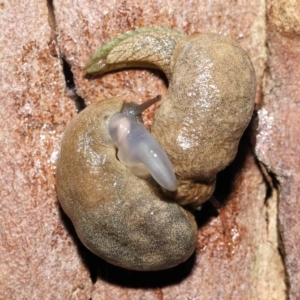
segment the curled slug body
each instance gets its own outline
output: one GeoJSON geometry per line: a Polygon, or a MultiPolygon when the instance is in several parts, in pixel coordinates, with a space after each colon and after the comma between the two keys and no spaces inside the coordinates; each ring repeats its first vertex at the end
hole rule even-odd
{"type": "Polygon", "coordinates": [[[136,168],[138,167],[138,176],[143,176],[147,175],[147,170],[148,170],[155,180],[164,188],[170,191],[176,191],[177,187],[176,178],[170,161],[167,155],[160,145],[146,129],[144,126],[122,113],[116,113],[110,118],[109,131],[114,143],[118,149],[118,159],[129,167],[133,167],[133,173],[136,173],[136,168]],[[144,165],[148,169],[142,170],[144,165]],[[137,166],[141,164],[143,166],[137,166]]]}
{"type": "MultiPolygon", "coordinates": [[[[119,159],[128,164],[147,165],[145,157],[140,157],[143,148],[151,146],[152,140],[134,121],[133,126],[130,109],[125,115],[120,113],[123,102],[115,98],[99,102],[85,109],[68,125],[63,138],[56,171],[58,198],[63,208],[74,224],[77,234],[86,247],[109,262],[125,268],[137,270],[159,270],[172,267],[186,260],[195,249],[197,238],[197,226],[193,215],[184,205],[197,207],[210,198],[214,190],[216,174],[230,163],[235,156],[240,139],[251,118],[254,104],[255,84],[255,74],[251,63],[247,55],[238,44],[224,37],[214,34],[194,34],[189,36],[167,29],[141,29],[121,36],[105,45],[93,56],[88,64],[87,73],[93,76],[119,68],[135,66],[155,67],[165,72],[169,81],[169,88],[155,116],[152,131],[153,136],[166,152],[175,170],[178,187],[174,194],[164,190],[160,193],[147,181],[132,174],[127,167],[116,158],[116,152],[112,138],[119,149],[119,159]],[[125,126],[125,135],[120,134],[120,123],[125,126]],[[139,144],[139,133],[143,142],[139,144]]],[[[152,167],[154,157],[150,155],[149,169],[154,168],[156,173],[165,163],[152,167]]],[[[170,190],[176,189],[168,184],[163,183],[170,190]]],[[[166,161],[161,153],[162,162],[166,161]]],[[[163,180],[158,176],[157,181],[163,180]]]]}
{"type": "Polygon", "coordinates": [[[223,36],[215,34],[204,34],[196,33],[189,36],[181,35],[176,31],[150,30],[128,32],[123,40],[119,38],[109,43],[114,47],[107,48],[103,47],[96,53],[88,64],[87,73],[92,74],[101,74],[113,69],[133,66],[148,67],[153,65],[166,73],[169,83],[169,89],[155,115],[151,132],[156,139],[166,152],[174,168],[177,178],[178,188],[175,200],[182,205],[190,204],[196,207],[211,197],[215,187],[216,174],[227,166],[235,157],[240,139],[251,118],[254,106],[255,87],[255,73],[250,60],[245,51],[235,42],[223,36]],[[96,63],[101,60],[101,65],[96,63]]]}

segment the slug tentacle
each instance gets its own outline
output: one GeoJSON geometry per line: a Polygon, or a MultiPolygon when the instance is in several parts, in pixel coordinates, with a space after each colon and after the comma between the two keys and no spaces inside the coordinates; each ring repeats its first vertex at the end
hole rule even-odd
{"type": "Polygon", "coordinates": [[[147,102],[135,107],[131,110],[129,110],[129,115],[122,113],[116,113],[111,116],[109,123],[109,132],[113,141],[113,142],[118,149],[118,153],[117,155],[120,161],[130,167],[131,171],[137,176],[145,177],[147,174],[146,168],[154,179],[164,188],[170,191],[176,191],[177,185],[175,174],[171,163],[166,153],[159,144],[147,130],[144,126],[135,121],[135,116],[140,113],[149,106],[161,98],[157,97],[147,102]]]}
{"type": "Polygon", "coordinates": [[[138,121],[139,123],[143,123],[141,117],[141,113],[149,107],[155,103],[161,100],[161,95],[159,95],[143,103],[138,105],[138,104],[132,102],[130,103],[125,102],[120,112],[138,121]]]}
{"type": "Polygon", "coordinates": [[[186,36],[184,33],[174,30],[162,28],[146,28],[128,32],[103,45],[100,49],[96,51],[89,61],[86,68],[86,72],[88,76],[96,76],[114,70],[132,67],[146,67],[150,68],[161,69],[166,75],[169,80],[171,75],[170,62],[174,48],[179,41],[186,36]]]}

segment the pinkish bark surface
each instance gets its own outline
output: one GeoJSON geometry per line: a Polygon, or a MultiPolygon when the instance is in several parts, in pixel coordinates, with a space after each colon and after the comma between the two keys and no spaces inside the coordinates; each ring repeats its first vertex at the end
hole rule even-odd
{"type": "Polygon", "coordinates": [[[280,186],[279,200],[279,228],[282,240],[281,249],[284,254],[288,282],[290,286],[290,299],[300,299],[300,252],[299,245],[300,241],[299,226],[300,204],[300,160],[299,156],[300,138],[300,94],[299,90],[300,76],[299,68],[300,48],[300,1],[268,1],[268,15],[269,19],[268,30],[268,44],[269,54],[262,107],[259,112],[259,123],[256,150],[257,156],[276,177],[280,186]]]}
{"type": "Polygon", "coordinates": [[[299,207],[300,162],[299,89],[299,15],[293,12],[299,11],[299,2],[268,1],[267,10],[265,1],[254,0],[250,2],[240,1],[160,1],[53,1],[56,29],[48,20],[48,10],[46,1],[36,0],[31,3],[3,0],[0,3],[0,28],[1,98],[0,169],[2,205],[0,211],[0,299],[224,299],[285,299],[287,294],[292,299],[300,299],[299,207]],[[55,192],[55,162],[62,133],[76,111],[73,101],[66,97],[65,80],[60,59],[61,55],[71,65],[78,94],[88,103],[114,96],[139,102],[165,92],[166,87],[160,73],[147,70],[122,71],[93,80],[84,79],[84,67],[89,57],[100,45],[121,33],[139,27],[159,27],[179,29],[188,33],[210,31],[226,35],[239,42],[250,55],[257,73],[257,101],[259,110],[242,141],[237,160],[219,176],[216,197],[225,204],[218,213],[208,204],[197,215],[199,222],[199,238],[196,255],[184,264],[174,269],[153,273],[137,273],[116,268],[95,257],[81,245],[65,217],[60,211],[55,192]],[[283,260],[278,252],[280,231],[283,260]],[[267,12],[269,25],[265,24],[267,12]],[[291,285],[285,285],[286,278],[291,285]]]}
{"type": "Polygon", "coordinates": [[[74,246],[73,240],[61,221],[59,207],[56,197],[54,171],[60,137],[67,123],[75,112],[73,104],[65,95],[65,85],[59,59],[51,57],[48,45],[50,30],[47,19],[48,13],[46,2],[40,1],[24,4],[18,1],[1,1],[0,8],[1,46],[1,86],[0,91],[2,102],[1,108],[0,159],[1,202],[0,225],[0,299],[85,299],[93,287],[89,279],[89,273],[83,265],[74,246]]]}

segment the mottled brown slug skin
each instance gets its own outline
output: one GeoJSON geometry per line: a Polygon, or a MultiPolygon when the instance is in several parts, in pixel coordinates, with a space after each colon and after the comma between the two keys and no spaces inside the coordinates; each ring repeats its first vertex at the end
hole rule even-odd
{"type": "Polygon", "coordinates": [[[235,157],[240,139],[251,118],[254,106],[255,88],[255,73],[251,62],[246,53],[238,44],[227,38],[216,34],[200,34],[196,33],[181,40],[175,48],[171,62],[171,74],[168,92],[164,97],[162,105],[156,113],[154,123],[152,127],[152,133],[167,153],[175,169],[179,187],[177,197],[180,203],[185,204],[191,201],[194,205],[198,205],[207,200],[213,192],[216,174],[227,166],[235,157]],[[183,190],[181,182],[185,182],[191,188],[183,190]]]}
{"type": "Polygon", "coordinates": [[[245,51],[235,42],[223,36],[209,33],[205,34],[196,33],[186,37],[176,31],[159,29],[155,30],[148,29],[128,33],[121,38],[117,38],[97,51],[89,63],[87,69],[87,74],[101,74],[113,69],[135,66],[147,67],[155,65],[166,73],[169,81],[169,89],[155,115],[151,132],[167,153],[174,167],[178,183],[178,192],[173,198],[182,205],[189,204],[196,207],[200,205],[211,197],[215,187],[215,181],[217,173],[228,165],[235,157],[240,139],[251,118],[254,106],[255,86],[255,73],[250,60],[245,51]],[[152,58],[148,63],[147,57],[152,58]]]}
{"type": "Polygon", "coordinates": [[[144,271],[165,269],[175,266],[184,261],[192,254],[195,248],[197,239],[197,226],[193,215],[176,203],[168,201],[166,198],[158,196],[153,186],[146,181],[131,174],[127,167],[116,159],[116,153],[108,131],[108,123],[112,114],[120,111],[123,103],[120,99],[113,98],[99,102],[88,107],[72,120],[65,131],[57,164],[57,189],[59,200],[64,210],[72,221],[80,240],[94,253],[111,263],[125,268],[144,271]]]}
{"type": "Polygon", "coordinates": [[[117,37],[103,46],[93,54],[88,63],[86,69],[86,73],[91,76],[94,76],[122,68],[137,67],[145,67],[161,69],[168,77],[171,76],[170,63],[173,51],[178,42],[186,35],[178,31],[165,28],[142,28],[137,30],[128,32],[117,37]]]}

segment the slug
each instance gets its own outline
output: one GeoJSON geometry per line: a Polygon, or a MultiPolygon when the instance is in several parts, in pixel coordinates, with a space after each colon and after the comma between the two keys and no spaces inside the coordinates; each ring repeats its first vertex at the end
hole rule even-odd
{"type": "Polygon", "coordinates": [[[255,74],[251,62],[246,53],[238,44],[223,36],[208,33],[204,34],[196,33],[189,36],[174,30],[164,29],[140,29],[120,36],[100,48],[91,58],[87,65],[86,71],[88,76],[96,76],[119,68],[138,67],[147,67],[161,69],[170,81],[168,91],[155,115],[150,135],[138,121],[138,115],[143,107],[122,109],[123,103],[117,98],[100,101],[85,109],[69,123],[63,137],[56,170],[58,197],[62,207],[72,221],[79,237],[87,248],[110,263],[129,269],[145,271],[171,268],[186,260],[195,250],[197,238],[197,226],[192,211],[212,196],[215,187],[216,175],[234,159],[240,139],[251,118],[254,106],[255,84],[255,74]],[[139,178],[147,175],[149,171],[163,188],[155,184],[148,178],[139,178]],[[152,146],[161,158],[157,166],[151,152],[152,146]]]}
{"type": "Polygon", "coordinates": [[[197,208],[211,197],[214,190],[217,173],[226,167],[235,157],[240,139],[251,118],[253,111],[256,86],[254,69],[246,52],[235,42],[223,36],[210,33],[197,33],[187,36],[176,31],[157,28],[159,29],[145,29],[129,32],[108,43],[95,52],[87,65],[86,71],[89,76],[100,75],[109,71],[121,68],[136,67],[150,67],[161,69],[166,75],[169,81],[168,91],[154,117],[151,133],[166,152],[173,166],[177,178],[178,188],[174,200],[183,205],[189,205],[197,208]]]}
{"type": "Polygon", "coordinates": [[[75,117],[66,128],[61,143],[56,172],[57,190],[58,197],[62,207],[71,220],[80,239],[87,248],[110,263],[128,269],[143,271],[151,271],[171,268],[186,260],[195,250],[197,238],[197,224],[192,213],[166,197],[158,193],[148,181],[140,178],[131,173],[127,166],[116,158],[116,151],[109,130],[109,124],[113,115],[121,111],[124,102],[119,99],[115,98],[98,102],[86,108],[75,117]]]}
{"type": "Polygon", "coordinates": [[[136,117],[145,109],[160,99],[160,97],[156,97],[138,106],[133,106],[130,110],[127,103],[120,113],[116,113],[110,118],[109,127],[109,132],[113,142],[118,149],[118,158],[129,167],[133,174],[142,177],[146,177],[150,173],[155,180],[165,189],[171,191],[176,191],[177,187],[176,178],[169,158],[159,144],[147,130],[144,126],[137,122],[136,117]]]}

